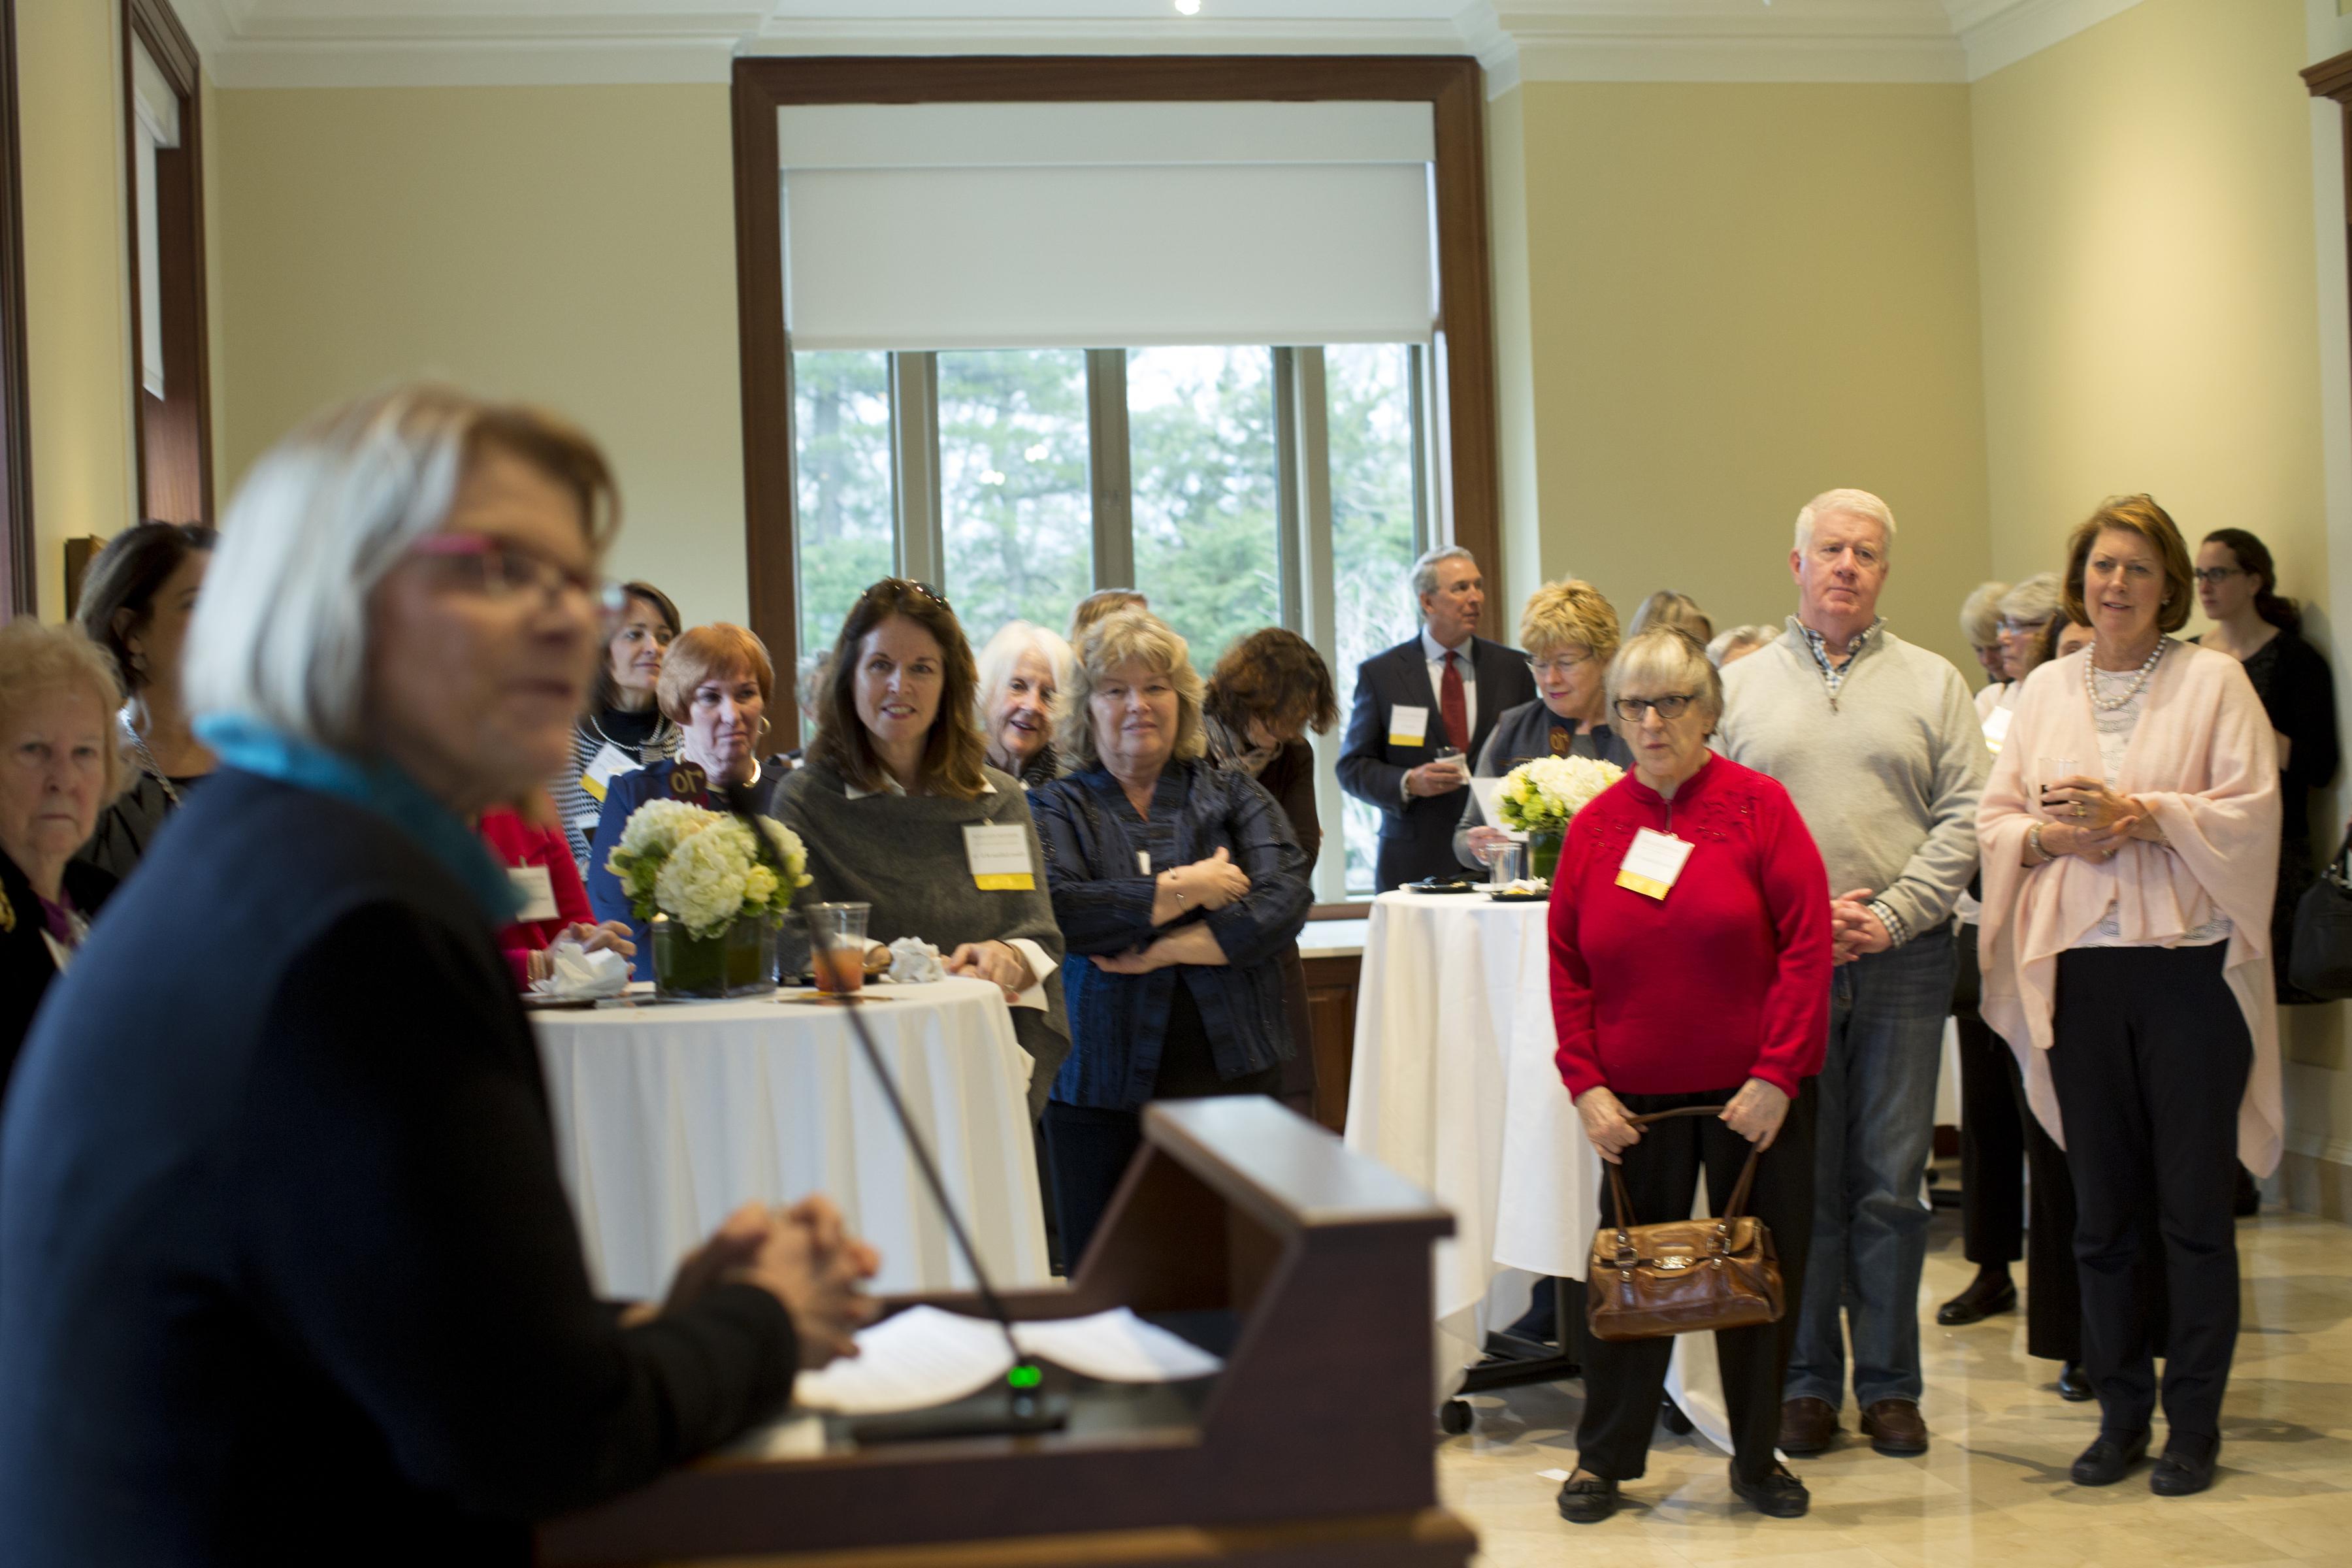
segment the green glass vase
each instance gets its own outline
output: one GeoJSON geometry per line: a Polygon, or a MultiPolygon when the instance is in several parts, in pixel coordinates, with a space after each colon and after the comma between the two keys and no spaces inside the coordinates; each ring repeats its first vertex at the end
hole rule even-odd
{"type": "Polygon", "coordinates": [[[682,923],[660,918],[652,926],[656,997],[664,1001],[710,1000],[772,993],[776,985],[777,949],[775,929],[758,920],[740,921],[717,937],[695,938],[682,923]]]}
{"type": "Polygon", "coordinates": [[[1528,865],[1528,875],[1532,879],[1549,881],[1553,878],[1565,838],[1566,827],[1530,828],[1527,841],[1528,865]]]}

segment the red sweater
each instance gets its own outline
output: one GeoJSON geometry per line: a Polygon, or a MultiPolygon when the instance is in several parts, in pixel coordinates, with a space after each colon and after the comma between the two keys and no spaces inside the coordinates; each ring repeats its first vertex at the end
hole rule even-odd
{"type": "Polygon", "coordinates": [[[497,940],[509,963],[518,990],[528,989],[530,955],[546,949],[565,930],[573,925],[597,923],[562,830],[530,826],[511,810],[500,808],[484,813],[477,831],[496,858],[510,868],[545,866],[560,918],[551,921],[519,921],[500,931],[497,940]]]}
{"type": "Polygon", "coordinates": [[[1572,1097],[1602,1084],[1622,1094],[1677,1094],[1734,1089],[1753,1076],[1794,1095],[1823,1062],[1832,968],[1829,896],[1824,864],[1802,820],[1779,782],[1712,754],[1669,803],[1629,773],[1575,816],[1561,853],[1549,910],[1558,1068],[1572,1097]],[[1615,884],[1621,862],[1642,827],[1673,834],[1696,845],[1664,901],[1615,884]]]}

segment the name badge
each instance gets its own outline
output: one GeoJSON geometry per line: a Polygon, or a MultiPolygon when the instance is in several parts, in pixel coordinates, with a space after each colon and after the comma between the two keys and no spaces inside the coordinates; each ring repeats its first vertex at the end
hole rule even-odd
{"type": "Polygon", "coordinates": [[[1671,836],[1644,828],[1640,829],[1623,858],[1615,884],[1659,900],[1665,899],[1696,846],[1671,836]]]}
{"type": "Polygon", "coordinates": [[[523,906],[514,919],[523,922],[551,921],[561,918],[553,895],[550,870],[542,865],[508,868],[510,885],[523,906]]]}
{"type": "Polygon", "coordinates": [[[963,827],[969,864],[976,887],[983,890],[1031,890],[1034,889],[1034,867],[1030,854],[1028,832],[1017,825],[973,825],[963,827]]]}
{"type": "Polygon", "coordinates": [[[1139,849],[1135,852],[1139,875],[1148,877],[1152,875],[1150,853],[1146,850],[1139,849]]]}
{"type": "Polygon", "coordinates": [[[2012,723],[2014,710],[1997,707],[1989,713],[1982,725],[1983,736],[1990,751],[1998,755],[2012,723]]]}
{"type": "Polygon", "coordinates": [[[1399,706],[1392,708],[1387,744],[1393,747],[1418,747],[1423,744],[1427,731],[1429,709],[1419,706],[1399,706]]]}
{"type": "Polygon", "coordinates": [[[620,774],[635,771],[640,766],[636,759],[608,741],[593,757],[580,779],[580,786],[584,794],[600,804],[606,798],[611,780],[620,774]]]}

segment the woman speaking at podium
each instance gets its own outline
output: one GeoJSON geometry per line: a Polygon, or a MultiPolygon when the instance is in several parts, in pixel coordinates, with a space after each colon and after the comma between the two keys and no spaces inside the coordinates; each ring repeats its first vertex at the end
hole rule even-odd
{"type": "Polygon", "coordinates": [[[657,1311],[596,1301],[562,1187],[533,1040],[494,936],[515,910],[507,875],[464,824],[471,815],[534,792],[565,758],[600,633],[599,560],[612,527],[612,483],[596,447],[547,416],[414,387],[344,408],[292,435],[256,464],[228,518],[215,571],[191,632],[188,695],[222,767],[108,909],[33,1026],[0,1133],[0,1529],[9,1566],[289,1562],[528,1563],[532,1521],[634,1489],[775,1412],[800,1370],[838,1355],[872,1310],[860,1292],[877,1260],[820,1198],[783,1215],[748,1206],[686,1261],[657,1311]]]}

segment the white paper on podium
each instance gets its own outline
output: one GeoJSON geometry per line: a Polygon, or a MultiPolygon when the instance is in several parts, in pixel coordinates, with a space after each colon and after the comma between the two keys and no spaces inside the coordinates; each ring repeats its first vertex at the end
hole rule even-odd
{"type": "MultiPolygon", "coordinates": [[[[880,1415],[927,1408],[967,1397],[1011,1369],[1013,1355],[995,1322],[917,1305],[856,1335],[860,1353],[796,1380],[793,1397],[799,1406],[852,1415],[880,1415]]],[[[1149,1384],[1207,1376],[1222,1368],[1222,1360],[1121,1308],[1087,1317],[1014,1324],[1013,1333],[1024,1352],[1100,1381],[1149,1384]]]]}
{"type": "Polygon", "coordinates": [[[1499,807],[1499,791],[1505,780],[1501,777],[1486,777],[1474,776],[1469,780],[1486,826],[1505,830],[1514,842],[1527,842],[1527,833],[1523,830],[1514,830],[1505,827],[1499,807]]]}

